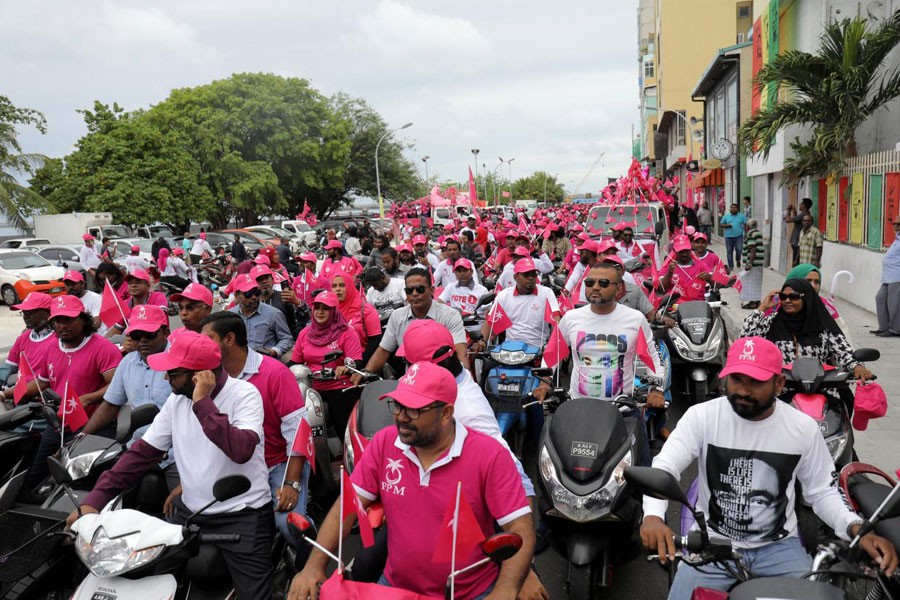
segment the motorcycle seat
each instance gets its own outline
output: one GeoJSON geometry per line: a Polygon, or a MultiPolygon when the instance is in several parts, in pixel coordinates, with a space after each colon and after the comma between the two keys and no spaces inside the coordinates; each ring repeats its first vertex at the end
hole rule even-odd
{"type": "MultiPolygon", "coordinates": [[[[850,492],[859,505],[863,515],[871,515],[891,491],[891,488],[883,484],[861,479],[855,482],[851,481],[849,488],[850,492]]],[[[884,519],[875,525],[875,532],[892,543],[896,548],[900,547],[900,516],[884,519]]]]}
{"type": "Polygon", "coordinates": [[[730,600],[755,600],[763,598],[816,598],[820,600],[844,600],[848,597],[842,589],[824,582],[784,577],[767,577],[763,578],[752,579],[733,588],[729,594],[730,600]]]}

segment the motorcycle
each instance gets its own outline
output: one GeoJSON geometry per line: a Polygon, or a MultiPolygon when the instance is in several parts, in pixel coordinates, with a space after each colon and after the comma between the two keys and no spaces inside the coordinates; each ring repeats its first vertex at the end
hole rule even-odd
{"type": "MultiPolygon", "coordinates": [[[[642,419],[623,416],[623,412],[638,411],[639,405],[625,395],[610,401],[587,398],[564,400],[567,396],[565,390],[558,388],[550,392],[549,413],[540,436],[539,451],[540,490],[539,505],[542,521],[549,526],[551,543],[568,562],[566,588],[570,599],[585,600],[596,597],[599,591],[610,586],[615,550],[622,547],[620,540],[628,540],[640,521],[641,507],[623,476],[624,470],[639,461],[642,419]]],[[[535,374],[548,377],[550,369],[538,369],[535,374]]]]}

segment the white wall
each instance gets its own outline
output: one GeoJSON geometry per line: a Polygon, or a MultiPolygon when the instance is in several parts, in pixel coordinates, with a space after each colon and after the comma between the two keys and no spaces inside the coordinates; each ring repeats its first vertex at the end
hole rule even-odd
{"type": "Polygon", "coordinates": [[[851,246],[826,241],[823,250],[822,266],[823,276],[822,294],[830,294],[832,278],[836,272],[843,270],[850,271],[854,276],[854,283],[850,286],[846,278],[842,278],[835,292],[836,296],[874,313],[875,309],[875,294],[880,286],[881,277],[882,253],[851,246]]]}

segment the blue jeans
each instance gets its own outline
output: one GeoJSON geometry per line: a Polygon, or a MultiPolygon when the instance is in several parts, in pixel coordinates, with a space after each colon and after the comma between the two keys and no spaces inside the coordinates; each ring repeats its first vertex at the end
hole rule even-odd
{"type": "Polygon", "coordinates": [[[739,267],[740,266],[743,246],[743,239],[742,235],[737,237],[725,237],[727,263],[730,270],[736,262],[739,267]]]}
{"type": "MultiPolygon", "coordinates": [[[[490,587],[484,592],[473,598],[473,600],[483,600],[493,590],[494,584],[492,583],[490,587]]],[[[382,574],[377,583],[379,585],[389,587],[393,587],[383,574],[382,574]]]]}
{"type": "MultiPolygon", "coordinates": [[[[812,559],[806,552],[797,537],[790,537],[756,549],[740,550],[745,566],[757,577],[775,577],[779,576],[800,577],[810,571],[812,564],[812,559]]],[[[669,600],[690,600],[693,590],[697,587],[703,587],[726,591],[737,582],[720,567],[713,565],[704,566],[697,569],[681,562],[668,595],[669,600]]]]}
{"type": "MultiPolygon", "coordinates": [[[[287,524],[287,519],[289,512],[280,512],[274,511],[276,529],[298,553],[303,555],[309,551],[309,546],[289,532],[287,524]]],[[[301,486],[297,503],[292,512],[307,516],[306,510],[308,501],[308,487],[310,472],[310,463],[306,461],[303,468],[300,482],[301,486]]],[[[269,482],[273,500],[273,506],[277,504],[276,493],[280,487],[285,473],[287,462],[283,462],[269,469],[269,482]]],[[[302,560],[297,562],[302,565],[302,560]]]]}

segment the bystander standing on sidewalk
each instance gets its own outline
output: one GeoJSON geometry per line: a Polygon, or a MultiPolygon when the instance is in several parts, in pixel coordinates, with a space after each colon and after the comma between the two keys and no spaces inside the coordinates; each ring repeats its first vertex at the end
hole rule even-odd
{"type": "Polygon", "coordinates": [[[712,231],[713,220],[712,213],[708,206],[708,203],[705,199],[700,205],[696,212],[698,221],[699,231],[706,236],[707,240],[709,239],[712,231]]]}
{"type": "Polygon", "coordinates": [[[743,261],[746,272],[741,279],[742,287],[740,293],[741,307],[747,309],[754,309],[759,307],[762,297],[764,250],[764,241],[756,219],[750,219],[747,223],[746,239],[743,244],[743,261]]]}
{"type": "Polygon", "coordinates": [[[824,237],[822,233],[817,227],[813,226],[813,217],[808,213],[803,215],[801,222],[801,229],[798,246],[799,252],[799,264],[809,263],[821,268],[821,261],[824,241],[824,237]]]}
{"type": "Polygon", "coordinates": [[[724,229],[724,234],[726,246],[726,254],[728,267],[731,269],[735,266],[740,267],[741,263],[744,233],[744,225],[746,221],[744,214],[739,212],[739,208],[737,202],[730,205],[730,212],[722,217],[721,224],[724,229]]]}
{"type": "Polygon", "coordinates": [[[871,332],[880,337],[900,337],[900,215],[894,217],[892,222],[895,235],[895,239],[885,254],[883,260],[881,286],[875,297],[878,325],[878,329],[871,332]]]}
{"type": "Polygon", "coordinates": [[[809,211],[812,205],[811,199],[807,198],[803,198],[800,202],[799,212],[796,212],[793,205],[789,205],[786,216],[783,219],[785,223],[794,224],[791,234],[790,243],[792,250],[792,267],[797,266],[801,261],[799,251],[800,225],[805,216],[811,216],[809,211]]]}

